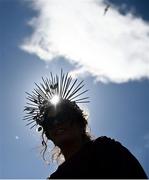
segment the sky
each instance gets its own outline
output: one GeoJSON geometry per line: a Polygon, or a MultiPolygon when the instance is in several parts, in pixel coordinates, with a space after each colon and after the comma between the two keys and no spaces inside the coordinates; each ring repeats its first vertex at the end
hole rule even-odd
{"type": "Polygon", "coordinates": [[[119,141],[133,153],[140,162],[149,177],[149,71],[149,14],[148,10],[149,2],[146,0],[108,0],[110,1],[94,0],[48,0],[0,0],[0,105],[0,117],[1,122],[0,131],[0,178],[14,178],[29,179],[34,178],[39,179],[48,177],[55,169],[56,165],[46,165],[39,154],[39,147],[41,143],[39,133],[26,127],[25,123],[22,119],[24,115],[23,110],[26,103],[26,96],[25,92],[31,92],[35,86],[34,82],[41,82],[41,76],[49,76],[50,72],[59,73],[62,67],[65,72],[69,71],[74,77],[85,80],[86,88],[89,89],[90,103],[84,107],[89,111],[89,126],[91,129],[91,134],[96,137],[104,135],[115,139],[119,141]],[[110,4],[110,8],[104,16],[104,10],[107,4],[110,4]]]}

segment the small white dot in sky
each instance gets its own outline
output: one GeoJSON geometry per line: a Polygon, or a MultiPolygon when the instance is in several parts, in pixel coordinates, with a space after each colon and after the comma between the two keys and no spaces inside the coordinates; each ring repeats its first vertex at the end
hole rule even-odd
{"type": "Polygon", "coordinates": [[[46,69],[49,69],[49,65],[47,63],[45,66],[46,69]]]}
{"type": "Polygon", "coordinates": [[[20,138],[17,136],[15,136],[15,139],[18,140],[20,138]]]}

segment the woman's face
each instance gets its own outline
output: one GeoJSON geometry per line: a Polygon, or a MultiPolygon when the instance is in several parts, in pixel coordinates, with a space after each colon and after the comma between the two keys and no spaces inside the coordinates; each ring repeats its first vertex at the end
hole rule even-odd
{"type": "Polygon", "coordinates": [[[80,140],[81,136],[81,129],[78,123],[74,121],[72,121],[74,122],[65,120],[63,121],[62,121],[58,123],[53,126],[51,127],[53,128],[47,128],[47,130],[48,138],[53,141],[55,145],[59,146],[69,143],[80,140]]]}

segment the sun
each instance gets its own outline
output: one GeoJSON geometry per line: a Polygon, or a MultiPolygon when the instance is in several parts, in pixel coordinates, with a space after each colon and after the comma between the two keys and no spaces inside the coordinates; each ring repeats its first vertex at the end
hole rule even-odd
{"type": "Polygon", "coordinates": [[[50,101],[53,105],[57,105],[59,102],[60,101],[60,97],[58,95],[54,95],[50,101]]]}

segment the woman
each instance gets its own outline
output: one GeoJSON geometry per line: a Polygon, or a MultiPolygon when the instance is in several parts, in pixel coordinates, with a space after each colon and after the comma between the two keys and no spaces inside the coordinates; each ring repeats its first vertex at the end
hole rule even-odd
{"type": "MultiPolygon", "coordinates": [[[[28,93],[28,98],[32,103],[27,104],[31,106],[26,106],[25,110],[29,112],[25,118],[29,120],[29,124],[35,123],[31,128],[37,125],[40,125],[39,130],[42,130],[43,137],[45,135],[47,139],[52,141],[56,146],[60,148],[61,152],[64,156],[65,160],[58,168],[49,178],[77,178],[122,178],[136,178],[143,179],[147,178],[146,174],[140,164],[134,156],[123,146],[118,142],[109,138],[105,137],[100,137],[94,140],[92,140],[90,136],[86,131],[87,126],[87,122],[86,117],[83,112],[77,104],[80,103],[85,103],[89,102],[87,97],[81,98],[79,97],[87,91],[78,92],[83,88],[82,82],[77,84],[77,80],[73,80],[68,74],[65,75],[61,70],[61,74],[60,78],[51,74],[51,78],[43,79],[43,84],[39,85],[35,90],[32,95],[28,93]]],[[[47,146],[47,142],[43,139],[42,143],[45,148],[45,153],[47,146]]]]}

